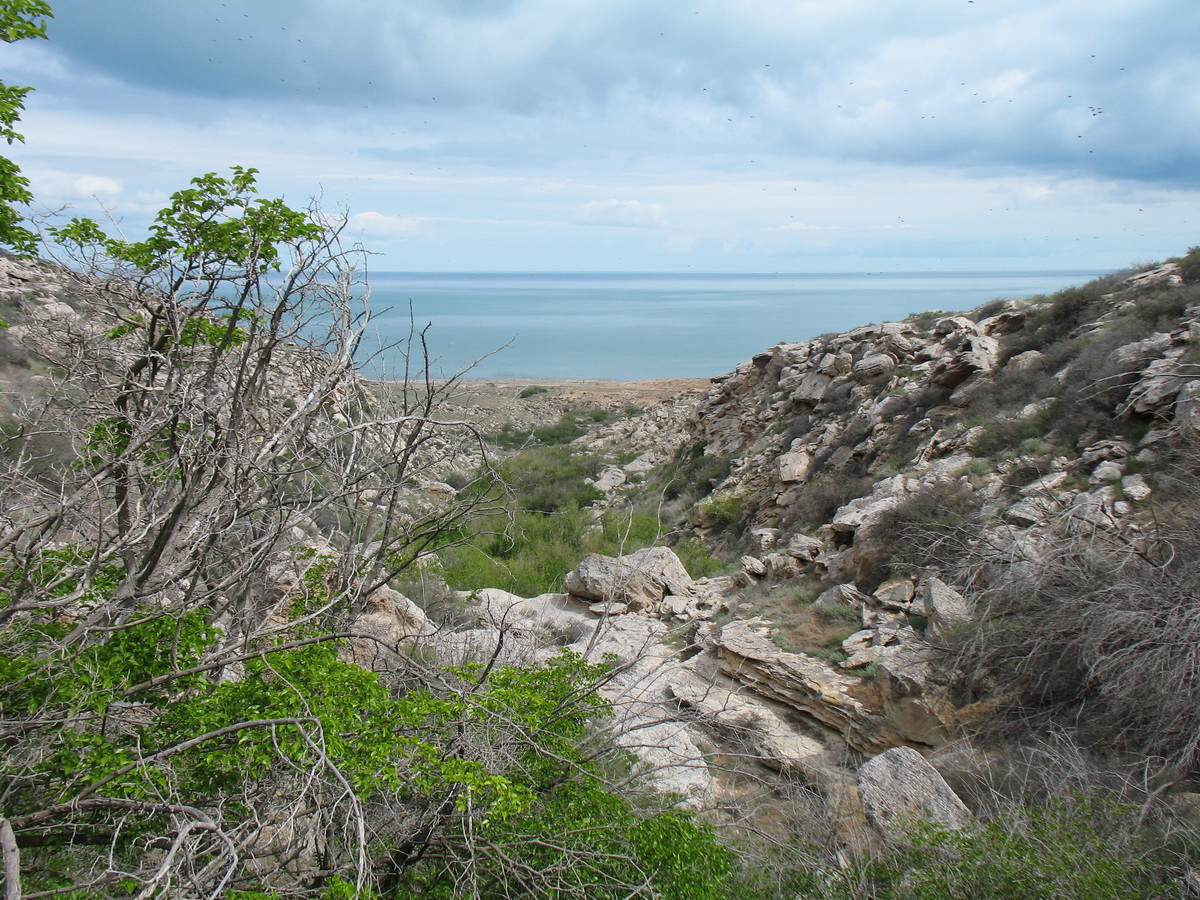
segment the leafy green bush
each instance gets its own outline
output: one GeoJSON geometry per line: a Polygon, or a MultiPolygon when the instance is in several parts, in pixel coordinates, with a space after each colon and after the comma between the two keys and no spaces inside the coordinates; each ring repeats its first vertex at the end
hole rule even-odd
{"type": "Polygon", "coordinates": [[[919,898],[923,900],[957,900],[964,897],[1021,900],[1143,900],[1176,896],[1175,888],[1163,876],[1167,874],[1145,855],[1147,848],[1137,838],[1118,843],[1096,829],[1106,814],[1091,800],[1078,805],[1057,804],[1019,808],[991,821],[973,823],[958,831],[925,823],[914,823],[903,846],[892,853],[863,863],[856,874],[870,884],[877,898],[919,898]]]}
{"type": "Polygon", "coordinates": [[[701,503],[700,507],[706,518],[717,529],[723,531],[737,530],[744,525],[747,516],[748,498],[743,494],[729,493],[711,497],[701,503]]]}
{"type": "Polygon", "coordinates": [[[577,416],[570,412],[564,412],[560,417],[559,421],[551,425],[539,427],[533,430],[533,435],[540,443],[550,446],[568,444],[584,434],[585,430],[578,420],[577,416]]]}
{"type": "Polygon", "coordinates": [[[715,556],[700,542],[694,539],[686,539],[675,544],[672,549],[691,576],[697,578],[706,577],[719,573],[723,567],[722,561],[715,556]]]}
{"type": "Polygon", "coordinates": [[[494,586],[525,597],[562,590],[563,578],[579,561],[586,552],[593,520],[586,510],[567,509],[551,514],[523,512],[515,513],[512,520],[500,522],[495,532],[488,532],[486,526],[468,543],[441,552],[442,572],[447,583],[457,590],[475,590],[494,586]]]}
{"type": "Polygon", "coordinates": [[[594,478],[601,462],[593,455],[576,452],[563,446],[532,448],[502,461],[497,468],[499,477],[512,493],[515,508],[549,513],[561,510],[586,507],[603,496],[601,492],[585,483],[585,479],[594,478]]]}
{"type": "Polygon", "coordinates": [[[547,393],[549,389],[547,387],[539,385],[531,385],[521,390],[518,394],[518,399],[527,399],[542,394],[547,393]]]}

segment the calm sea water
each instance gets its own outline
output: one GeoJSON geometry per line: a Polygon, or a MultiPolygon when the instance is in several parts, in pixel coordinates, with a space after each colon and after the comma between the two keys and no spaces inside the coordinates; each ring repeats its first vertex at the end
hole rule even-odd
{"type": "MultiPolygon", "coordinates": [[[[429,324],[428,339],[438,377],[450,374],[479,359],[468,378],[569,378],[629,380],[670,377],[708,377],[722,375],[769,346],[872,323],[895,320],[929,309],[966,310],[993,299],[1026,297],[1081,283],[1101,273],[1076,271],[1049,272],[791,275],[475,274],[375,273],[370,278],[376,337],[386,343],[402,340],[409,332],[409,309],[418,328],[429,324]]],[[[373,372],[384,376],[403,370],[403,354],[392,352],[386,362],[394,372],[373,372]]]]}

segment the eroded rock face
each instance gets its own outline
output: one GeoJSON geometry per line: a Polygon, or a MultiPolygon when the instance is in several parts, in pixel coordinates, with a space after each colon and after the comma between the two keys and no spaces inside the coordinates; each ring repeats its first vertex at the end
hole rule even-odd
{"type": "Polygon", "coordinates": [[[682,798],[683,805],[696,810],[711,804],[716,783],[697,741],[700,737],[691,724],[677,715],[678,707],[668,687],[682,668],[673,648],[664,642],[669,630],[662,622],[636,615],[621,615],[603,619],[595,631],[568,647],[594,662],[616,662],[615,674],[601,685],[598,692],[612,704],[613,716],[609,726],[617,743],[634,754],[638,761],[634,776],[664,793],[682,798]]]}
{"type": "Polygon", "coordinates": [[[892,725],[910,742],[936,748],[950,742],[957,719],[953,705],[945,698],[936,679],[937,670],[935,657],[928,646],[918,641],[911,641],[902,644],[897,650],[881,658],[876,669],[875,682],[882,704],[882,711],[892,725]]]}
{"type": "Polygon", "coordinates": [[[708,639],[722,673],[746,685],[757,693],[808,714],[840,734],[852,748],[867,753],[876,753],[904,742],[902,736],[890,727],[882,715],[854,696],[862,683],[856,678],[842,674],[814,657],[781,650],[750,621],[734,621],[719,629],[708,639]]]}
{"type": "Polygon", "coordinates": [[[886,837],[903,838],[914,820],[924,820],[953,829],[964,828],[974,816],[932,765],[916,751],[907,747],[896,747],[878,755],[861,766],[858,775],[860,799],[868,820],[886,837]]]}
{"type": "Polygon", "coordinates": [[[349,655],[352,662],[367,669],[378,670],[389,668],[396,663],[396,655],[411,650],[418,638],[431,634],[434,629],[423,611],[416,603],[390,587],[380,586],[365,600],[364,608],[350,619],[347,629],[370,637],[354,637],[349,642],[349,655]]]}
{"type": "Polygon", "coordinates": [[[785,706],[739,688],[739,683],[715,673],[704,673],[698,666],[685,664],[668,681],[668,687],[674,698],[701,721],[718,729],[733,746],[743,746],[767,766],[780,770],[807,769],[824,762],[830,745],[839,743],[831,731],[822,735],[813,724],[806,724],[785,706]]]}

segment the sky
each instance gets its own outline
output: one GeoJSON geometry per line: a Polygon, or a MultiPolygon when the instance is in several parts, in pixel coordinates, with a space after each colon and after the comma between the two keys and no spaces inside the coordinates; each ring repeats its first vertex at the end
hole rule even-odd
{"type": "Polygon", "coordinates": [[[19,129],[27,142],[7,149],[33,183],[37,208],[111,217],[127,237],[137,237],[166,199],[194,176],[239,165],[258,168],[261,192],[347,217],[344,236],[375,253],[370,266],[385,271],[785,272],[1111,270],[1181,254],[1200,239],[1200,4],[1193,0],[168,0],[56,0],[47,40],[0,45],[0,81],[33,86],[19,129]]]}

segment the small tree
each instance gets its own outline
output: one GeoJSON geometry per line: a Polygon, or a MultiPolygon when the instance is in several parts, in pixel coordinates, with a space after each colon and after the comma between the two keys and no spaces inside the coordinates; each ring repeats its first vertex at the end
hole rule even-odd
{"type": "MultiPolygon", "coordinates": [[[[29,203],[32,199],[28,180],[13,161],[0,155],[0,245],[12,248],[19,253],[30,255],[37,250],[36,234],[21,224],[23,218],[14,205],[29,203]]],[[[50,5],[42,0],[0,0],[0,40],[8,43],[31,38],[45,38],[45,18],[52,16],[50,5]]],[[[24,100],[31,88],[0,83],[0,137],[10,144],[24,139],[14,128],[24,107],[24,100]]]]}
{"type": "Polygon", "coordinates": [[[31,317],[18,336],[54,372],[20,416],[23,428],[0,457],[0,833],[9,895],[78,890],[93,896],[217,897],[235,889],[299,896],[456,896],[710,897],[719,889],[725,859],[710,834],[679,813],[643,814],[607,786],[583,744],[606,709],[595,692],[605,671],[570,655],[524,669],[491,664],[446,671],[419,665],[408,652],[412,628],[384,636],[356,625],[363,613],[397,601],[385,584],[436,549],[461,539],[495,493],[469,489],[432,499],[421,487],[468,443],[485,450],[471,426],[445,419],[442,408],[457,379],[431,380],[421,331],[403,347],[407,375],[399,385],[371,385],[357,374],[367,316],[354,252],[340,247],[338,221],[257,196],[253,169],[234,169],[229,177],[207,174],[173,196],[143,241],[116,240],[91,220],[74,220],[50,232],[74,262],[70,299],[83,314],[31,317]],[[385,677],[344,659],[348,641],[374,644],[387,664],[385,677]]]}

